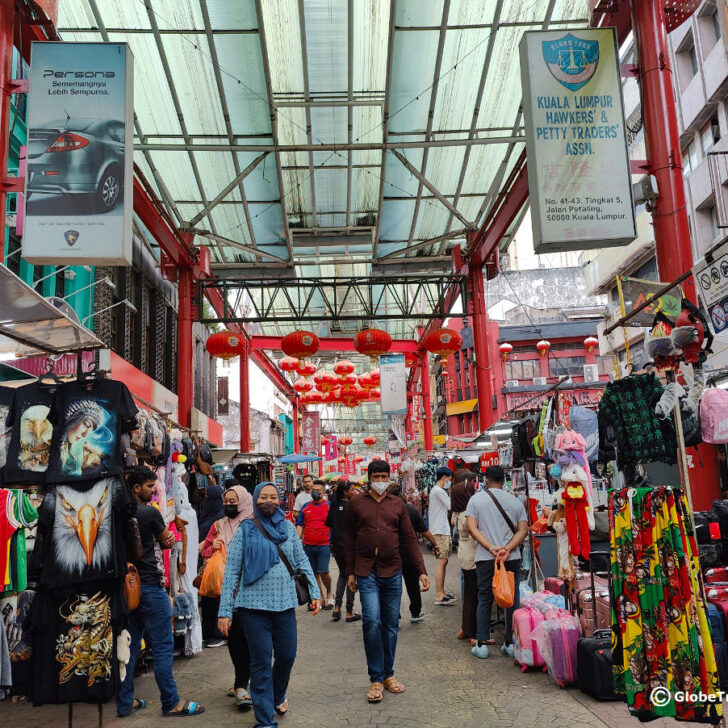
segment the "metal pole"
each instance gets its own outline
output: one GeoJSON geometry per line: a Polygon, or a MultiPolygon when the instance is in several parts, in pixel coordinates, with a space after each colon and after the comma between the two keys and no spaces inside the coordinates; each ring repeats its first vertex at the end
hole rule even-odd
{"type": "MultiPolygon", "coordinates": [[[[693,260],[682,168],[680,143],[667,36],[664,0],[631,0],[633,25],[638,52],[643,101],[644,124],[649,172],[656,177],[659,193],[652,212],[658,265],[661,280],[672,281],[691,268],[693,260]]],[[[693,286],[685,291],[687,297],[696,303],[696,293],[693,286]]]]}
{"type": "Polygon", "coordinates": [[[494,414],[492,404],[492,391],[490,373],[490,362],[487,341],[487,323],[483,276],[482,269],[474,268],[468,273],[468,285],[470,294],[475,362],[475,370],[477,391],[480,432],[485,430],[494,422],[494,414]]]}
{"type": "Polygon", "coordinates": [[[178,373],[178,417],[180,424],[184,427],[190,427],[191,409],[193,404],[194,386],[194,348],[192,324],[192,299],[193,273],[190,267],[179,267],[178,272],[178,373]]]}
{"type": "Polygon", "coordinates": [[[423,419],[424,437],[424,449],[429,452],[434,449],[433,440],[431,394],[429,364],[428,356],[427,352],[423,352],[420,357],[421,377],[422,404],[424,411],[423,419]]]}
{"type": "Polygon", "coordinates": [[[250,452],[250,403],[249,380],[249,348],[246,344],[240,356],[239,368],[240,390],[240,452],[245,453],[250,452]]]}
{"type": "Polygon", "coordinates": [[[293,449],[294,453],[300,453],[299,426],[299,406],[297,398],[294,398],[293,405],[293,411],[292,415],[293,419],[293,449]]]}
{"type": "Polygon", "coordinates": [[[528,480],[528,471],[525,463],[522,468],[523,472],[525,489],[525,504],[527,516],[529,545],[531,552],[530,577],[532,580],[532,587],[534,591],[538,591],[535,545],[534,539],[534,535],[531,529],[532,523],[531,519],[530,498],[528,480]]]}
{"type": "Polygon", "coordinates": [[[8,177],[8,170],[9,152],[11,141],[9,137],[10,124],[11,96],[7,86],[12,79],[13,38],[15,26],[15,0],[0,0],[0,263],[4,260],[6,232],[6,215],[7,193],[3,184],[3,180],[8,177]]]}

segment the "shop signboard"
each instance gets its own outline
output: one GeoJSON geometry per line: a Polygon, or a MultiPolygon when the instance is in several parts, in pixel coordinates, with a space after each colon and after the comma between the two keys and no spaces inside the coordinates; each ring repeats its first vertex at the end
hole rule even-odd
{"type": "Polygon", "coordinates": [[[500,459],[499,454],[497,450],[482,453],[480,457],[480,472],[486,472],[487,468],[491,466],[500,464],[500,459]]]}
{"type": "Polygon", "coordinates": [[[133,171],[133,56],[126,43],[33,42],[28,111],[28,134],[23,257],[32,264],[79,264],[130,265],[132,253],[133,171]]]}
{"type": "Polygon", "coordinates": [[[528,180],[535,253],[543,253],[622,246],[637,238],[620,78],[618,50],[614,28],[525,32],[520,47],[523,107],[528,165],[528,180]]]}
{"type": "Polygon", "coordinates": [[[699,297],[705,311],[710,326],[716,335],[728,329],[728,244],[723,244],[714,251],[709,260],[703,259],[692,268],[699,297]]]}
{"type": "Polygon", "coordinates": [[[320,414],[318,411],[304,411],[301,419],[302,437],[302,452],[306,454],[319,456],[321,447],[320,414]]]}
{"type": "MultiPolygon", "coordinates": [[[[506,407],[510,410],[527,410],[536,412],[540,412],[542,407],[542,401],[539,397],[534,398],[534,392],[524,392],[520,393],[506,393],[506,407]]],[[[598,405],[603,394],[603,388],[590,388],[586,389],[580,389],[568,390],[568,398],[572,404],[584,406],[593,406],[598,405]]]]}
{"type": "Polygon", "coordinates": [[[407,414],[407,384],[405,358],[404,354],[386,354],[380,356],[380,374],[381,414],[407,414]]]}

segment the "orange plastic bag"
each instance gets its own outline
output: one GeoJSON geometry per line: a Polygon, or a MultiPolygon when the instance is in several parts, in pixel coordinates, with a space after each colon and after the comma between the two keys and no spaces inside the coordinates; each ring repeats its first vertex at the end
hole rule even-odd
{"type": "Polygon", "coordinates": [[[514,603],[514,595],[515,587],[514,574],[506,569],[501,560],[496,560],[495,565],[495,569],[492,586],[495,600],[498,606],[504,608],[512,607],[514,603]]]}
{"type": "Polygon", "coordinates": [[[208,597],[220,598],[225,571],[226,549],[223,545],[219,550],[215,551],[208,561],[202,575],[202,579],[199,590],[200,595],[208,597]]]}

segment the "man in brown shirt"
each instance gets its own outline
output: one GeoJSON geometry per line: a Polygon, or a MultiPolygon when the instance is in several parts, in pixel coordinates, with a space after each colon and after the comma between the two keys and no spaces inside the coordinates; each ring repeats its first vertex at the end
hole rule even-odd
{"type": "Polygon", "coordinates": [[[370,703],[381,702],[384,688],[393,693],[404,693],[404,687],[394,676],[394,666],[402,591],[402,567],[400,549],[408,554],[409,561],[419,569],[421,589],[426,592],[429,588],[429,581],[418,543],[403,501],[387,493],[390,482],[390,468],[386,461],[374,460],[368,466],[369,490],[365,495],[353,497],[348,508],[344,538],[344,548],[349,588],[355,592],[358,587],[362,607],[363,633],[370,683],[367,699],[370,703]]]}

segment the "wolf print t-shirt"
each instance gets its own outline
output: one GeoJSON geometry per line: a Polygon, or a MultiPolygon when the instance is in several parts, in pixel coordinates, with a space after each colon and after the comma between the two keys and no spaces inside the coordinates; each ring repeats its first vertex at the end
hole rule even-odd
{"type": "Polygon", "coordinates": [[[86,383],[72,382],[61,386],[48,417],[53,424],[54,431],[49,468],[46,474],[46,483],[69,483],[94,480],[123,472],[123,455],[120,444],[120,434],[136,428],[137,409],[127,387],[122,383],[111,379],[86,383]]]}
{"type": "Polygon", "coordinates": [[[23,483],[44,483],[50,459],[53,425],[49,419],[49,414],[57,393],[62,387],[58,385],[34,382],[28,385],[16,389],[6,417],[6,425],[10,430],[10,437],[3,474],[3,484],[8,485],[23,483]]]}

